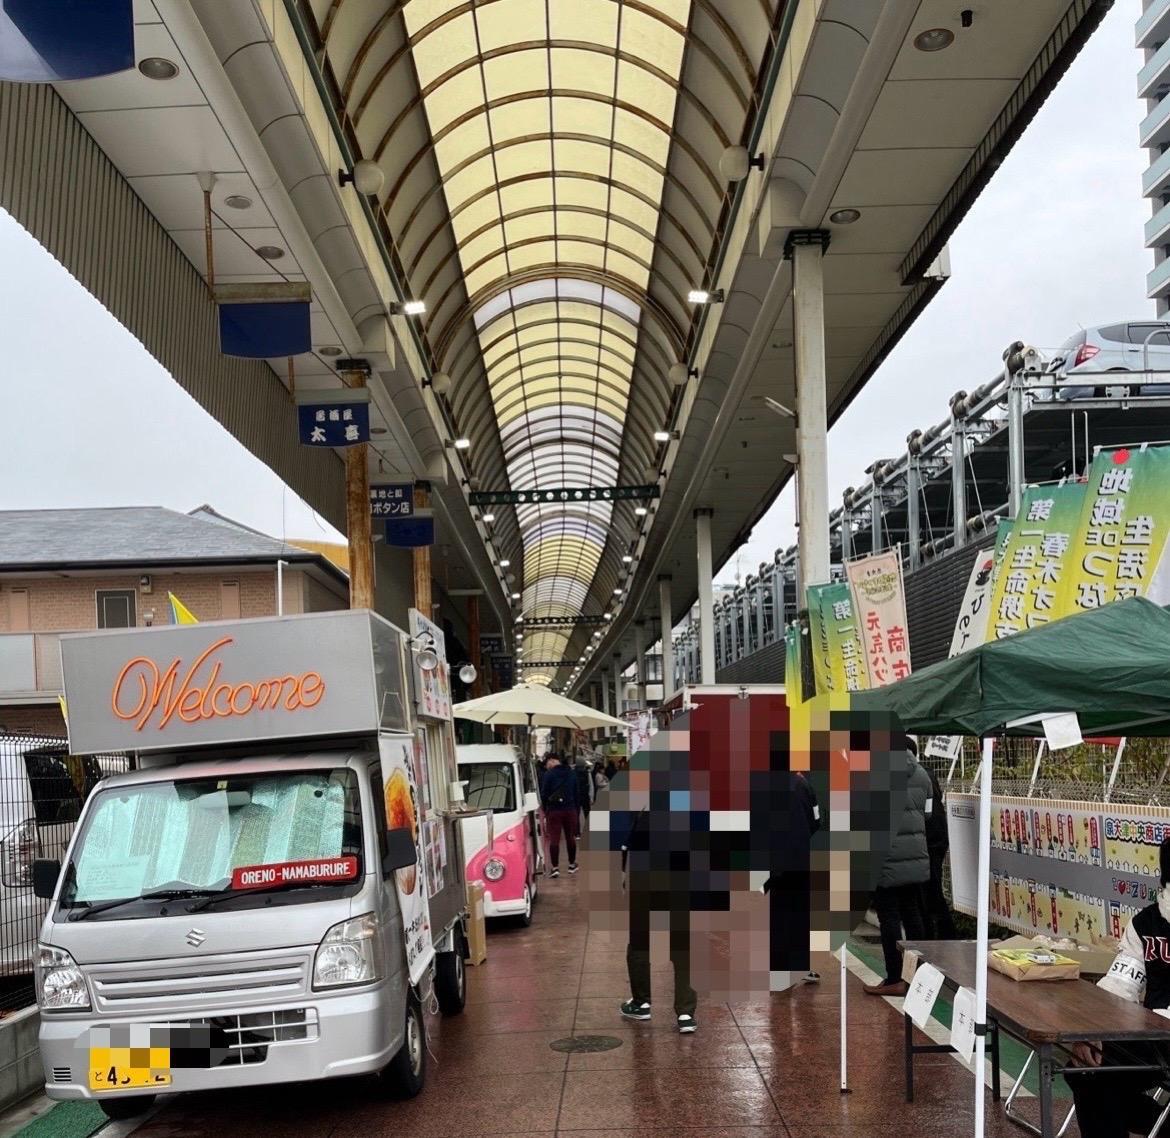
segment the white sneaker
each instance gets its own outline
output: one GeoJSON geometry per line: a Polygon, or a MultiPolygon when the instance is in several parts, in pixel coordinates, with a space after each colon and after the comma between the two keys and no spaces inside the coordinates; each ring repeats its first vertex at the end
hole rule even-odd
{"type": "Polygon", "coordinates": [[[695,1033],[697,1029],[697,1024],[693,1015],[684,1014],[677,1016],[677,1023],[679,1034],[688,1034],[695,1033]]]}

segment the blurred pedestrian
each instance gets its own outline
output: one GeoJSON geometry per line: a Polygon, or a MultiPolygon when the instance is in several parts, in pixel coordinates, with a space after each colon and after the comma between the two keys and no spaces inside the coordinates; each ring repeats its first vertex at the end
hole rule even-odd
{"type": "Polygon", "coordinates": [[[577,782],[577,795],[579,811],[578,820],[578,837],[588,829],[588,822],[591,809],[593,793],[593,782],[590,766],[584,755],[579,754],[574,768],[574,772],[577,782]]]}
{"type": "Polygon", "coordinates": [[[907,777],[905,806],[880,874],[874,897],[874,905],[879,923],[886,975],[880,983],[863,986],[866,993],[887,996],[904,996],[909,988],[902,978],[902,957],[898,944],[904,930],[906,940],[912,941],[926,939],[924,889],[930,878],[930,860],[926,834],[926,818],[932,799],[931,779],[908,746],[905,754],[907,777]]]}
{"type": "Polygon", "coordinates": [[[563,834],[568,856],[568,872],[577,873],[577,829],[579,806],[577,795],[577,779],[575,771],[561,764],[560,760],[555,754],[550,756],[548,765],[540,781],[540,793],[549,839],[549,850],[551,866],[549,877],[554,878],[559,877],[559,856],[561,840],[563,834]]]}
{"type": "MultiPolygon", "coordinates": [[[[947,820],[942,791],[934,771],[924,766],[931,782],[932,794],[926,817],[926,836],[930,865],[930,877],[925,887],[924,902],[927,929],[925,934],[932,939],[955,939],[957,935],[950,906],[947,901],[943,886],[943,870],[949,847],[949,837],[947,820]]],[[[912,739],[908,743],[908,749],[917,756],[917,748],[912,739]]]]}

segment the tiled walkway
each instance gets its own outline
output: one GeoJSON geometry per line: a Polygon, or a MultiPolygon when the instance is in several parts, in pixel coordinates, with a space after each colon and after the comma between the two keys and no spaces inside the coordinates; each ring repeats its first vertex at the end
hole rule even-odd
{"type": "MultiPolygon", "coordinates": [[[[950,1056],[919,1057],[916,1104],[904,1103],[902,1076],[902,1019],[887,1002],[861,994],[859,978],[849,976],[851,1095],[839,1093],[838,974],[828,957],[821,964],[824,982],[738,1006],[699,1004],[700,1033],[680,1038],[668,1013],[648,1024],[626,1023],[616,1012],[626,994],[624,948],[615,938],[588,932],[575,878],[545,881],[532,927],[491,929],[486,963],[470,972],[469,1006],[460,1018],[432,1022],[433,1059],[425,1092],[409,1104],[383,1102],[365,1080],[229,1094],[176,1097],[134,1133],[140,1138],[183,1138],[213,1134],[225,1138],[274,1138],[290,1134],[352,1138],[478,1135],[666,1136],[685,1132],[688,1138],[947,1138],[972,1134],[974,1078],[950,1056]],[[615,1051],[569,1055],[550,1049],[551,1042],[572,1034],[612,1034],[623,1041],[615,1051]]],[[[1006,1121],[988,1099],[988,1134],[1001,1138],[1024,1134],[1006,1121]]],[[[670,1013],[669,965],[654,972],[663,1012],[670,1013]]]]}

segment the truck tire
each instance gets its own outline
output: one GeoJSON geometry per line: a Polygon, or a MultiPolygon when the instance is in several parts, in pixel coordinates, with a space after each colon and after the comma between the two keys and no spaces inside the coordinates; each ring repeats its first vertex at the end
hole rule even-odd
{"type": "Polygon", "coordinates": [[[144,1095],[121,1096],[113,1098],[103,1098],[98,1100],[99,1106],[107,1118],[116,1121],[134,1118],[143,1114],[153,1105],[156,1096],[148,1094],[144,1095]]]}
{"type": "Polygon", "coordinates": [[[457,1015],[463,1011],[466,1001],[466,949],[465,938],[460,928],[456,927],[453,934],[454,947],[453,951],[436,954],[435,975],[435,993],[441,1014],[446,1017],[457,1015]]]}
{"type": "Polygon", "coordinates": [[[425,1023],[421,1003],[412,990],[407,996],[403,1044],[387,1066],[380,1072],[379,1079],[387,1096],[399,1100],[415,1098],[422,1090],[425,1083],[427,1052],[425,1023]]]}

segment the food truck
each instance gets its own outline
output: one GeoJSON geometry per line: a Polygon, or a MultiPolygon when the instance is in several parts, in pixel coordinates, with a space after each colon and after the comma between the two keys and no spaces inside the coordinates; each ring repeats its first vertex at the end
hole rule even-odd
{"type": "Polygon", "coordinates": [[[409,1098],[421,1090],[426,1072],[426,1009],[454,1015],[463,1008],[466,902],[449,678],[441,630],[413,611],[409,634],[364,610],[62,636],[61,649],[71,753],[82,755],[120,751],[133,756],[137,769],[103,779],[88,799],[63,860],[36,862],[33,885],[50,903],[34,961],[47,1095],[55,1099],[96,1099],[109,1117],[132,1117],[159,1094],[377,1074],[392,1095],[409,1098]]]}

